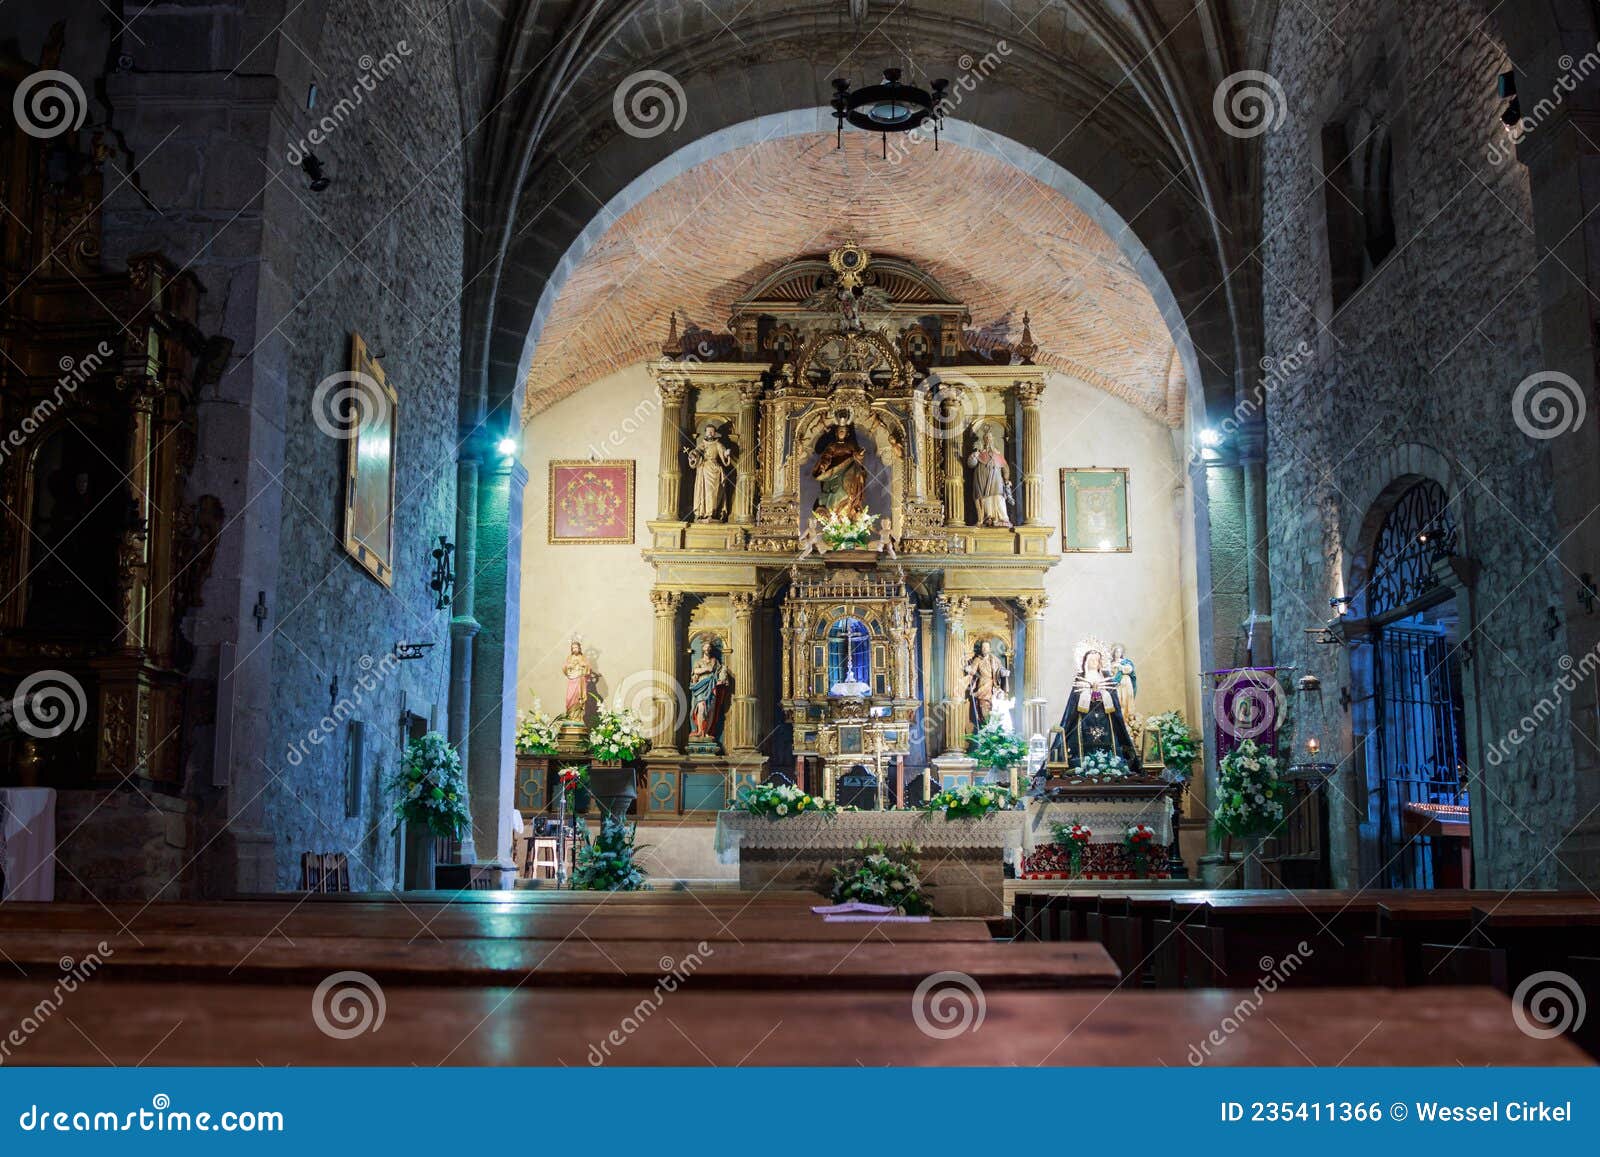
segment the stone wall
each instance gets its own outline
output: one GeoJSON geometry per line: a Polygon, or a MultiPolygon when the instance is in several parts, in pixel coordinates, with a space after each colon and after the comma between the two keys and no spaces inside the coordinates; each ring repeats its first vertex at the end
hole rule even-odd
{"type": "MultiPolygon", "coordinates": [[[[1451,496],[1465,554],[1481,566],[1473,596],[1459,599],[1471,645],[1459,652],[1468,689],[1467,756],[1477,828],[1478,883],[1498,887],[1551,885],[1559,876],[1552,848],[1577,822],[1567,707],[1518,746],[1512,759],[1494,763],[1487,754],[1562,676],[1566,632],[1546,629],[1566,578],[1549,555],[1557,540],[1543,446],[1513,422],[1511,395],[1520,380],[1543,364],[1528,178],[1516,161],[1496,164],[1491,152],[1504,146],[1495,81],[1510,64],[1489,34],[1480,5],[1458,0],[1415,6],[1382,0],[1314,0],[1280,9],[1268,70],[1285,89],[1287,117],[1262,139],[1266,357],[1303,363],[1272,389],[1268,404],[1270,555],[1278,659],[1324,677],[1336,718],[1340,688],[1351,687],[1349,651],[1309,644],[1304,631],[1329,617],[1328,598],[1343,594],[1370,525],[1370,507],[1396,483],[1436,475],[1451,496]],[[1393,136],[1396,249],[1336,314],[1332,308],[1324,204],[1337,194],[1321,181],[1321,129],[1379,61],[1386,60],[1393,136]]],[[[1340,882],[1365,881],[1378,867],[1373,839],[1379,804],[1367,782],[1377,772],[1357,752],[1336,778],[1332,811],[1340,882]],[[1362,862],[1349,856],[1354,824],[1360,826],[1362,862]]]]}

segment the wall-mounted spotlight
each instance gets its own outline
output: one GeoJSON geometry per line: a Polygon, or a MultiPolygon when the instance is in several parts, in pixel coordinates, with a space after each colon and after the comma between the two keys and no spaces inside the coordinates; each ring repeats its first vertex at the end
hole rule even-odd
{"type": "Polygon", "coordinates": [[[310,191],[320,192],[326,189],[331,183],[331,179],[326,175],[323,164],[314,153],[307,153],[302,160],[300,166],[308,179],[310,191]]]}
{"type": "Polygon", "coordinates": [[[1199,440],[1202,446],[1211,449],[1215,449],[1221,446],[1223,439],[1222,432],[1213,427],[1206,427],[1199,432],[1199,440]]]}
{"type": "Polygon", "coordinates": [[[513,437],[508,435],[501,438],[497,444],[497,450],[499,454],[505,457],[511,457],[515,455],[519,448],[519,442],[513,437]]]}
{"type": "Polygon", "coordinates": [[[1348,612],[1350,604],[1352,601],[1352,596],[1335,596],[1329,598],[1329,605],[1337,614],[1342,616],[1348,612]]]}

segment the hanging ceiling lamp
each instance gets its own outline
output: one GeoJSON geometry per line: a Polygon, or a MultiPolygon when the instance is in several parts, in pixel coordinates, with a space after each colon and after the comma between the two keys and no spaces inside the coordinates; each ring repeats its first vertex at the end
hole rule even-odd
{"type": "MultiPolygon", "coordinates": [[[[837,78],[832,81],[834,93],[831,103],[837,124],[836,147],[842,147],[842,131],[846,121],[859,129],[882,134],[884,157],[887,157],[887,135],[910,132],[932,123],[936,151],[943,118],[943,105],[949,83],[946,79],[934,80],[930,91],[903,82],[901,68],[884,68],[882,82],[854,90],[847,79],[837,78]]],[[[859,31],[866,17],[866,0],[850,0],[850,14],[859,31]]],[[[908,4],[904,35],[909,43],[911,24],[908,4]]]]}

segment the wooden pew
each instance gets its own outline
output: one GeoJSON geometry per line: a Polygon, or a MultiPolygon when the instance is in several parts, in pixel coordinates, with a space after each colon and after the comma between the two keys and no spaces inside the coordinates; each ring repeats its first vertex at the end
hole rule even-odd
{"type": "Polygon", "coordinates": [[[1175,900],[1171,909],[1175,922],[1193,924],[1183,958],[1185,984],[1201,987],[1251,987],[1269,974],[1281,985],[1360,985],[1364,977],[1363,939],[1375,929],[1378,895],[1336,891],[1278,892],[1263,893],[1213,893],[1209,898],[1175,900]]]}
{"type": "Polygon", "coordinates": [[[987,925],[982,919],[936,920],[925,923],[829,923],[808,912],[708,910],[696,906],[670,908],[608,903],[593,909],[533,906],[419,905],[297,902],[277,905],[260,902],[116,904],[0,904],[0,935],[10,931],[128,931],[137,938],[148,932],[186,932],[293,940],[311,936],[354,936],[415,941],[437,939],[562,939],[579,936],[594,940],[662,940],[888,942],[991,941],[987,925]]]}
{"type": "Polygon", "coordinates": [[[503,905],[507,904],[580,906],[619,902],[667,907],[755,907],[805,911],[830,902],[818,893],[803,891],[740,891],[732,889],[652,891],[615,893],[550,889],[480,890],[421,890],[386,892],[300,893],[250,893],[232,897],[229,901],[278,904],[300,902],[324,904],[355,903],[503,905]]]}
{"type": "Polygon", "coordinates": [[[1484,903],[1498,903],[1510,894],[1503,892],[1464,890],[1417,891],[1413,892],[1387,892],[1379,902],[1375,932],[1365,940],[1365,978],[1368,983],[1391,986],[1417,985],[1445,982],[1442,977],[1432,977],[1423,961],[1424,945],[1464,944],[1471,932],[1472,908],[1484,903]]]}
{"type": "MultiPolygon", "coordinates": [[[[939,1039],[924,1033],[904,993],[676,991],[656,1002],[633,990],[397,987],[385,990],[382,1029],[337,1039],[318,1028],[313,1016],[313,985],[194,985],[88,982],[71,995],[70,1009],[46,1019],[6,1063],[37,1065],[489,1065],[936,1065],[1184,1065],[1238,1004],[1237,991],[998,993],[984,996],[982,1028],[939,1039]]],[[[1504,996],[1487,990],[1439,988],[1351,992],[1287,991],[1274,994],[1265,1014],[1248,1017],[1203,1062],[1220,1065],[1573,1065],[1587,1063],[1582,1052],[1564,1039],[1534,1040],[1515,1028],[1504,996]]],[[[0,987],[0,1023],[17,1023],[51,992],[49,983],[18,980],[0,987]]]]}
{"type": "Polygon", "coordinates": [[[914,951],[893,943],[795,943],[652,940],[597,942],[580,937],[564,941],[492,940],[406,941],[352,937],[310,937],[291,944],[280,939],[149,932],[139,938],[79,932],[26,932],[6,935],[8,967],[40,981],[60,978],[60,960],[95,961],[95,978],[180,983],[318,983],[333,972],[357,970],[385,985],[486,986],[651,987],[670,974],[695,987],[794,991],[856,989],[912,991],[932,971],[956,971],[969,976],[986,991],[1114,986],[1120,975],[1101,945],[968,943],[925,944],[914,951]]]}

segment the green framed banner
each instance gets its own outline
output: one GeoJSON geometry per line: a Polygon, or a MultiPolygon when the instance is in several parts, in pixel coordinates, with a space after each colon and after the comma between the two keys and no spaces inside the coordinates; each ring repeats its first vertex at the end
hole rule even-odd
{"type": "Polygon", "coordinates": [[[1128,506],[1128,469],[1119,467],[1061,468],[1061,549],[1063,553],[1126,553],[1132,550],[1128,506]]]}

